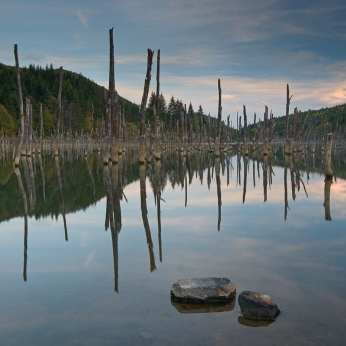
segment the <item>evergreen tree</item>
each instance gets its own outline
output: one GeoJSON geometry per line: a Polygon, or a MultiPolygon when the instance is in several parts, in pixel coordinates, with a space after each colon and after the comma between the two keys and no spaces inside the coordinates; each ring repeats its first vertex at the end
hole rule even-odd
{"type": "Polygon", "coordinates": [[[175,112],[176,102],[174,98],[174,96],[172,96],[168,106],[167,109],[167,115],[169,119],[169,127],[171,127],[175,124],[172,123],[174,112],[175,112]]]}

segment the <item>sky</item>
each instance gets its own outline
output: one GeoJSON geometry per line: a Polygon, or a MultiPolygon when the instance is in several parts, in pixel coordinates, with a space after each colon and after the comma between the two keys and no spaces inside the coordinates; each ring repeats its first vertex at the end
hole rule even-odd
{"type": "Polygon", "coordinates": [[[346,0],[212,0],[126,0],[70,1],[34,0],[30,1],[0,0],[0,62],[9,65],[14,65],[13,46],[18,44],[20,66],[49,64],[79,73],[106,87],[108,86],[109,63],[109,29],[114,27],[115,82],[118,93],[136,104],[140,104],[143,91],[148,48],[155,50],[154,63],[152,69],[151,90],[156,90],[156,51],[160,48],[160,88],[168,103],[172,95],[187,105],[191,102],[196,112],[201,104],[204,112],[216,117],[218,106],[218,81],[220,77],[222,92],[222,115],[224,120],[230,114],[234,125],[237,112],[241,115],[245,104],[250,123],[255,111],[262,120],[266,104],[275,116],[285,115],[286,99],[286,85],[289,84],[292,96],[290,111],[297,107],[302,110],[315,109],[346,103],[346,0]]]}

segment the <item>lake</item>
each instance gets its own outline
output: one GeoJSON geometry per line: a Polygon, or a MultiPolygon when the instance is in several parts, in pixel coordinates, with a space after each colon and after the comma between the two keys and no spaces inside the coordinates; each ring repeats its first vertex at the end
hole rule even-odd
{"type": "Polygon", "coordinates": [[[4,345],[292,345],[343,345],[346,338],[346,234],[345,230],[346,208],[346,174],[345,151],[332,153],[337,180],[325,180],[321,153],[296,154],[286,160],[279,146],[267,158],[255,153],[245,157],[233,150],[216,159],[207,153],[190,152],[186,157],[174,150],[165,151],[160,162],[151,161],[145,165],[138,165],[138,152],[130,148],[120,157],[117,165],[103,166],[101,154],[96,151],[88,154],[63,151],[58,159],[51,153],[22,160],[19,169],[14,169],[11,155],[2,152],[0,171],[0,297],[0,343],[4,345]],[[178,279],[212,277],[228,277],[237,286],[237,293],[248,290],[269,294],[282,312],[273,323],[249,321],[239,316],[239,306],[236,299],[212,309],[171,301],[170,288],[178,279]]]}

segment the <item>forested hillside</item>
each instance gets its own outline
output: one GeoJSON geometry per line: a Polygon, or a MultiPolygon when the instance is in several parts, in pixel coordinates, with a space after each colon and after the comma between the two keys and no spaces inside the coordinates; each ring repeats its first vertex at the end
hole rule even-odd
{"type": "MultiPolygon", "coordinates": [[[[102,94],[102,87],[80,74],[64,70],[62,92],[62,130],[70,130],[74,133],[90,132],[92,124],[91,120],[92,106],[94,110],[94,129],[101,129],[103,109],[102,94]]],[[[27,97],[33,106],[34,131],[39,132],[39,116],[40,102],[43,106],[43,114],[44,132],[46,136],[54,133],[59,83],[59,71],[51,65],[45,67],[30,65],[20,70],[24,104],[27,97]]],[[[14,67],[0,64],[0,133],[12,134],[17,132],[19,127],[19,108],[16,72],[14,67]]],[[[346,103],[338,106],[311,111],[306,125],[310,130],[310,134],[321,134],[327,131],[335,131],[344,132],[346,124],[346,103]]],[[[166,130],[176,129],[177,121],[181,122],[181,115],[184,110],[185,105],[182,100],[176,99],[173,95],[167,103],[162,93],[159,97],[160,103],[160,122],[164,124],[166,130]]],[[[208,118],[200,104],[196,112],[190,102],[187,111],[188,119],[187,124],[188,128],[191,120],[192,131],[199,132],[202,128],[205,135],[208,130],[208,118]]],[[[119,101],[121,106],[124,111],[127,124],[137,130],[139,123],[139,106],[125,99],[120,96],[119,101]]],[[[285,116],[274,117],[276,136],[283,137],[285,126],[285,116]]],[[[149,98],[147,108],[147,121],[153,122],[153,111],[156,99],[156,95],[153,91],[149,98]]],[[[252,119],[248,114],[249,124],[249,138],[253,137],[256,130],[260,137],[261,125],[254,127],[252,123],[252,119]]],[[[211,121],[210,135],[215,136],[217,119],[212,116],[211,121]]],[[[306,110],[302,114],[303,121],[307,114],[306,110]]],[[[258,113],[257,120],[262,117],[258,113]]],[[[233,138],[237,135],[233,133],[233,138]]]]}
{"type": "MultiPolygon", "coordinates": [[[[91,121],[92,105],[94,108],[95,128],[99,127],[101,123],[103,109],[102,102],[102,87],[85,77],[79,74],[64,70],[62,88],[62,123],[63,129],[70,129],[74,132],[79,131],[88,132],[91,128],[91,121]]],[[[44,68],[32,65],[21,68],[20,73],[24,104],[26,98],[29,98],[33,107],[33,112],[34,122],[33,127],[38,133],[39,125],[39,116],[40,102],[43,106],[43,119],[45,136],[54,132],[55,122],[55,115],[57,108],[57,100],[59,84],[59,73],[58,69],[54,69],[52,64],[44,68]]],[[[0,131],[3,130],[9,133],[13,133],[18,130],[19,122],[19,107],[16,74],[16,68],[0,64],[0,131]]],[[[120,104],[124,109],[126,120],[132,122],[138,122],[138,106],[120,96],[120,104]]]]}

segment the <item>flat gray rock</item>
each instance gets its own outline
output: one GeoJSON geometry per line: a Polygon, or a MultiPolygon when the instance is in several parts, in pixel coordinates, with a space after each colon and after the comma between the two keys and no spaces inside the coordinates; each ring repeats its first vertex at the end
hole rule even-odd
{"type": "Polygon", "coordinates": [[[240,307],[242,316],[245,318],[263,320],[275,320],[275,317],[281,312],[273,300],[267,295],[254,292],[250,291],[244,291],[239,294],[238,298],[238,302],[240,307]]]}
{"type": "Polygon", "coordinates": [[[171,291],[171,295],[174,299],[185,302],[192,303],[203,303],[218,302],[227,301],[236,294],[236,288],[235,284],[226,278],[216,278],[213,277],[209,278],[202,278],[184,279],[180,280],[172,286],[171,291]]]}

